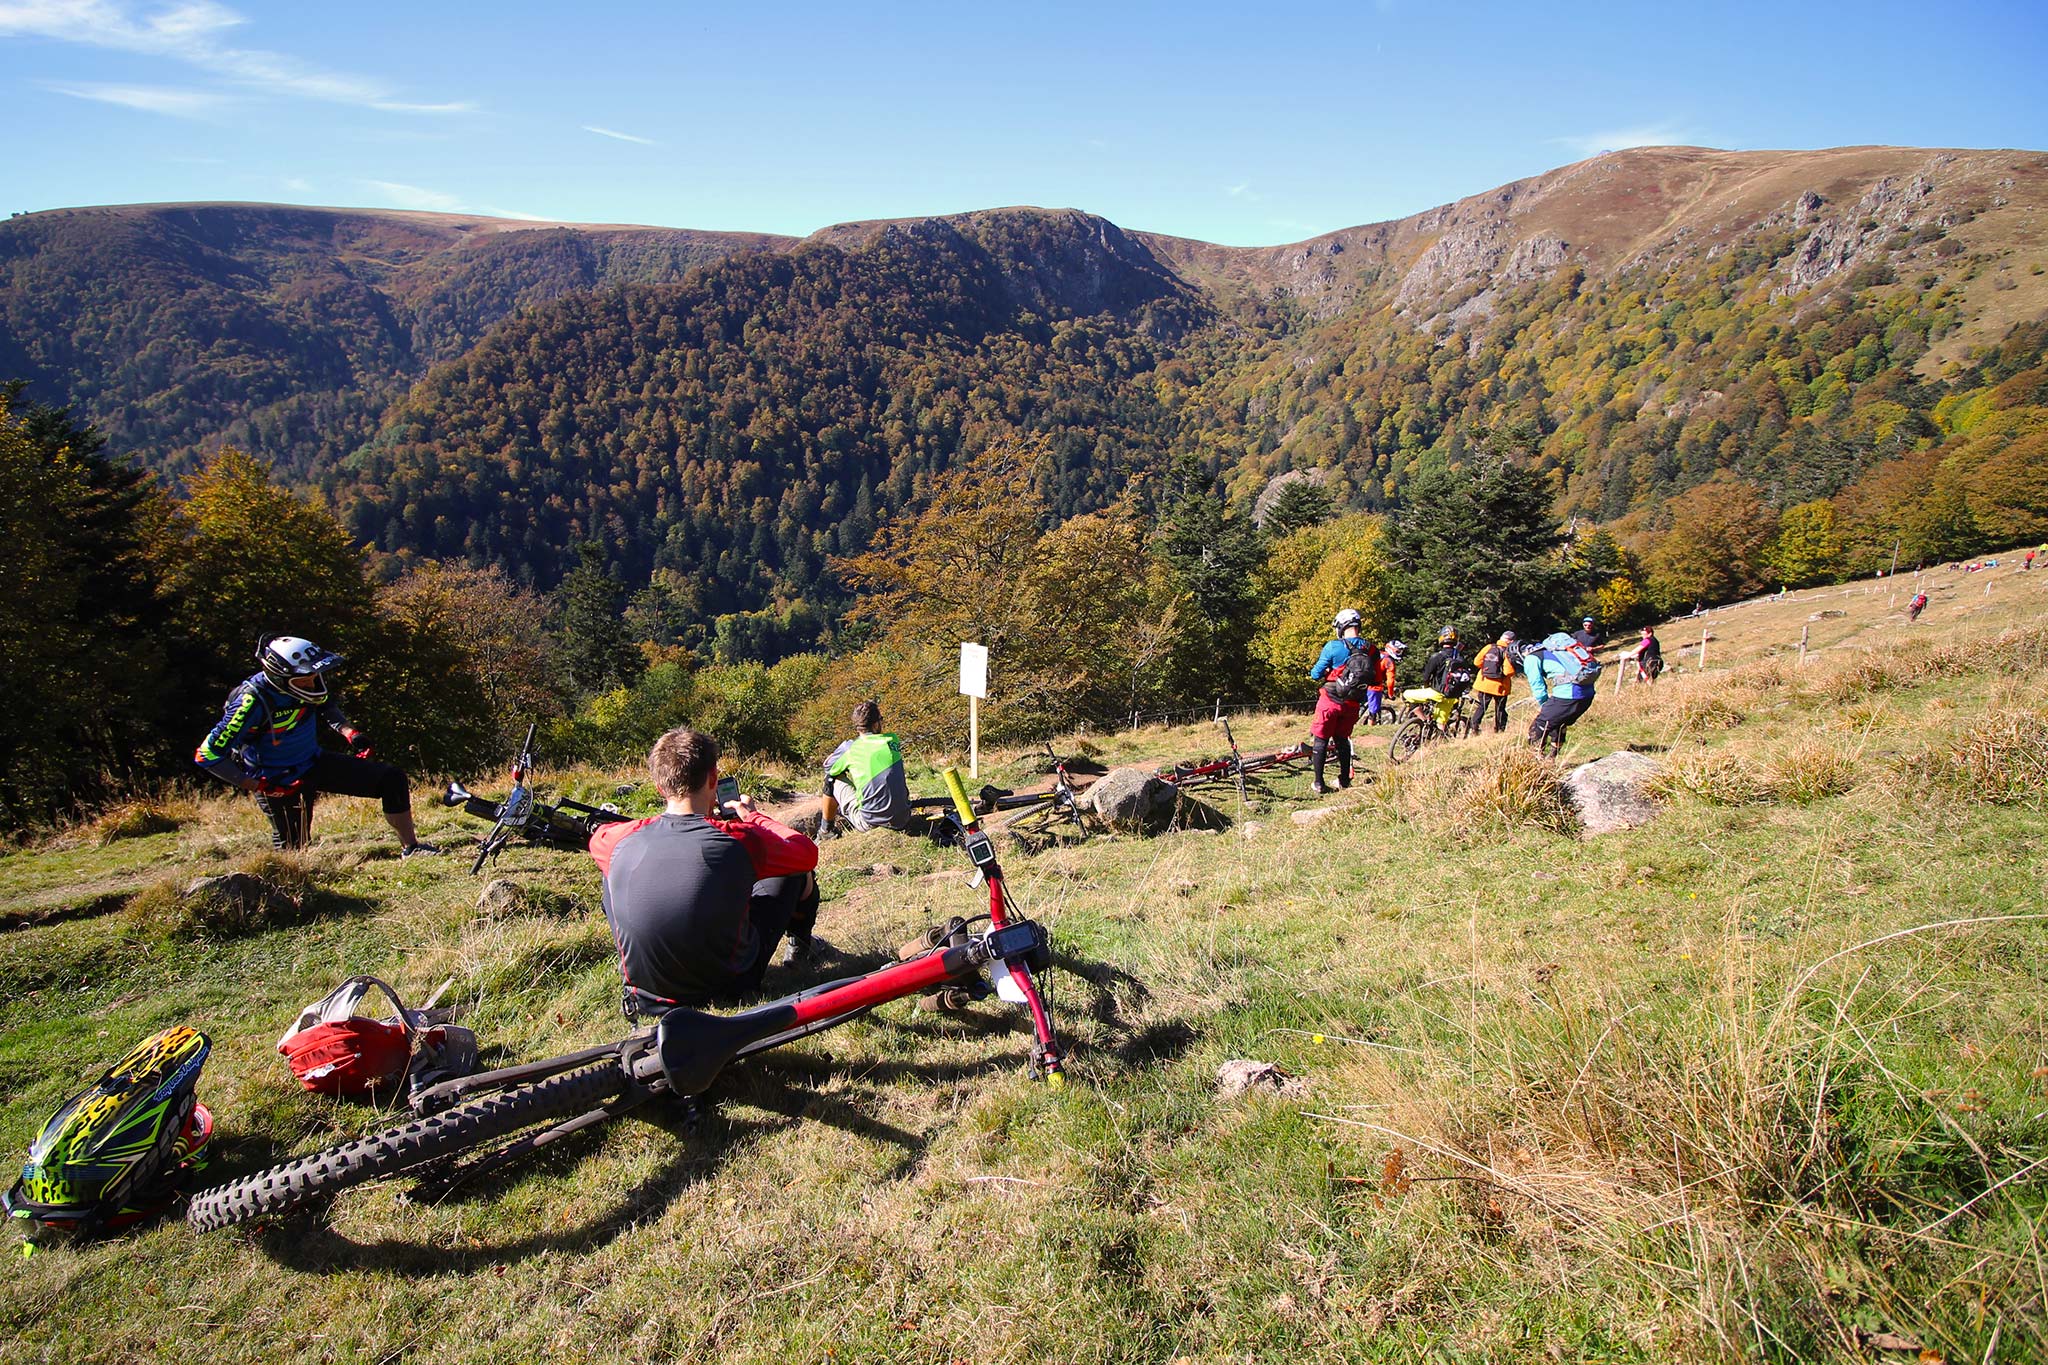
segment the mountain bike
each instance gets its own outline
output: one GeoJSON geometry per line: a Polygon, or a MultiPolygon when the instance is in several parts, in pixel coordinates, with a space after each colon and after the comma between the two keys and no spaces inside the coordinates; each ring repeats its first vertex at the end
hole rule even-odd
{"type": "Polygon", "coordinates": [[[1405,710],[1389,747],[1389,763],[1400,764],[1411,758],[1426,744],[1439,739],[1456,739],[1475,732],[1472,719],[1461,697],[1449,696],[1434,688],[1411,688],[1403,691],[1401,698],[1405,710]]]}
{"type": "Polygon", "coordinates": [[[1184,762],[1156,772],[1154,776],[1184,792],[1227,780],[1234,783],[1241,804],[1246,801],[1250,786],[1263,786],[1262,774],[1273,771],[1299,772],[1297,764],[1312,753],[1312,746],[1306,740],[1288,748],[1246,758],[1242,754],[1227,717],[1218,717],[1229,746],[1228,756],[1197,762],[1184,762]]]}
{"type": "Polygon", "coordinates": [[[482,841],[469,871],[476,876],[488,862],[493,862],[515,836],[531,843],[562,847],[586,848],[592,831],[598,825],[628,818],[614,809],[564,799],[551,806],[539,801],[529,783],[536,764],[533,743],[537,726],[530,724],[510,770],[510,785],[506,796],[496,804],[472,794],[456,781],[450,781],[441,799],[445,806],[462,806],[468,813],[493,822],[489,833],[482,841]]]}
{"type": "Polygon", "coordinates": [[[1052,765],[1054,784],[1049,792],[1005,793],[996,796],[992,802],[995,812],[1008,812],[1000,830],[1028,845],[1043,845],[1068,837],[1086,838],[1090,830],[1078,801],[1079,792],[1071,783],[1066,761],[1057,755],[1048,741],[1042,747],[1052,765]]]}
{"type": "MultiPolygon", "coordinates": [[[[688,1126],[694,1129],[704,1096],[728,1064],[837,1027],[890,1002],[920,995],[950,1008],[991,995],[1026,1008],[1033,1033],[1027,1066],[1032,1078],[1063,1085],[1065,1060],[1051,1022],[1049,936],[1034,920],[1016,918],[993,843],[972,809],[956,769],[947,771],[946,782],[964,831],[963,846],[988,892],[988,911],[971,919],[953,918],[900,948],[895,964],[813,987],[736,1013],[716,1014],[678,1006],[618,1042],[444,1082],[414,1095],[412,1120],[202,1191],[192,1197],[186,1215],[191,1228],[203,1232],[254,1218],[275,1216],[358,1184],[402,1174],[425,1178],[429,1188],[443,1189],[500,1167],[661,1097],[683,1105],[688,1126]],[[516,1134],[510,1143],[473,1157],[468,1154],[516,1134]]],[[[533,801],[528,825],[549,809],[533,801]]]]}

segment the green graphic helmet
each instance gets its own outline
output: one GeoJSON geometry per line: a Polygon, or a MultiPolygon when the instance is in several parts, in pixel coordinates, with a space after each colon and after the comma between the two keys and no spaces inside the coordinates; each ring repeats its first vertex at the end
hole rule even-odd
{"type": "Polygon", "coordinates": [[[207,1036],[181,1024],[146,1040],[56,1112],[31,1145],[28,1162],[5,1201],[9,1212],[47,1228],[91,1232],[133,1221],[170,1201],[169,1178],[196,1156],[212,1132],[211,1115],[196,1101],[196,1085],[211,1042],[207,1036]]]}

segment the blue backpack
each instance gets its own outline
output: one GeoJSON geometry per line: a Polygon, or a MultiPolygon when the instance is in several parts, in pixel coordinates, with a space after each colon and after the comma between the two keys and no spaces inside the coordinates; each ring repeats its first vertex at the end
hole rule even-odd
{"type": "Polygon", "coordinates": [[[1536,646],[1536,652],[1548,655],[1562,665],[1561,669],[1551,676],[1558,685],[1593,687],[1604,666],[1587,647],[1581,644],[1570,634],[1559,632],[1545,639],[1536,646]]]}

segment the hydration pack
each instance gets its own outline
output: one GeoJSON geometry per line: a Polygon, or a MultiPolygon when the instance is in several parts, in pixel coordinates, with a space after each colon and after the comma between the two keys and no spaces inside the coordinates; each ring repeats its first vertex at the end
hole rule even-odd
{"type": "Polygon", "coordinates": [[[1369,688],[1378,684],[1378,651],[1364,641],[1350,641],[1350,654],[1345,662],[1326,678],[1324,692],[1334,701],[1347,702],[1361,699],[1369,688]]]}
{"type": "Polygon", "coordinates": [[[1538,652],[1546,654],[1564,666],[1561,670],[1550,676],[1550,680],[1559,685],[1592,687],[1604,667],[1588,647],[1581,644],[1569,634],[1560,632],[1545,639],[1536,648],[1538,652]]]}

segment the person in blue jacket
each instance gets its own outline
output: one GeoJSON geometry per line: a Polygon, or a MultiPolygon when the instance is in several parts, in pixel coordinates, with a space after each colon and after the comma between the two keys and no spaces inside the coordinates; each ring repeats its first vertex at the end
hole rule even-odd
{"type": "Polygon", "coordinates": [[[1570,634],[1556,633],[1524,651],[1519,665],[1539,709],[1529,731],[1529,744],[1545,751],[1561,751],[1569,728],[1590,707],[1596,693],[1596,680],[1600,665],[1592,659],[1590,651],[1570,634]]]}
{"type": "Polygon", "coordinates": [[[1334,744],[1338,759],[1338,787],[1350,786],[1353,756],[1351,738],[1368,685],[1379,677],[1379,654],[1362,635],[1362,615],[1355,609],[1345,608],[1336,615],[1333,624],[1337,636],[1326,643],[1307,676],[1321,684],[1311,728],[1314,772],[1310,790],[1319,796],[1328,790],[1324,778],[1328,752],[1334,744]]]}
{"type": "Polygon", "coordinates": [[[352,726],[330,695],[327,675],[343,662],[342,657],[297,636],[266,637],[257,654],[258,671],[231,691],[221,719],[197,747],[193,761],[214,776],[252,794],[271,823],[273,846],[281,850],[304,847],[309,838],[313,806],[319,792],[380,798],[385,819],[400,838],[402,857],[440,852],[417,838],[406,775],[394,765],[374,760],[368,739],[352,726]],[[331,728],[351,747],[346,755],[320,748],[321,725],[331,728]]]}

